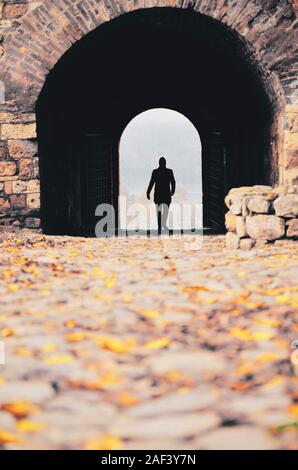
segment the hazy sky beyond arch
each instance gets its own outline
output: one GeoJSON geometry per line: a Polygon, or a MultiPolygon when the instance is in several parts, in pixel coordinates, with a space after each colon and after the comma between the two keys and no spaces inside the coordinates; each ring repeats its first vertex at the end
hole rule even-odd
{"type": "MultiPolygon", "coordinates": [[[[199,135],[193,124],[182,114],[173,110],[162,108],[156,108],[144,112],[133,118],[125,129],[121,137],[119,146],[120,162],[120,196],[126,196],[128,204],[138,203],[145,204],[149,210],[150,203],[146,198],[146,192],[153,169],[157,168],[159,158],[163,156],[167,161],[167,167],[173,169],[176,180],[177,188],[172,202],[178,204],[202,204],[202,184],[201,143],[199,135]]],[[[124,212],[120,210],[120,219],[122,227],[125,217],[124,212]]],[[[139,225],[143,228],[150,228],[142,218],[139,225]]],[[[201,214],[195,228],[200,228],[202,225],[201,214]]],[[[174,228],[183,228],[181,223],[176,220],[174,228]]],[[[153,193],[152,191],[151,205],[153,200],[153,193]]],[[[150,227],[153,228],[151,222],[150,227]]]]}

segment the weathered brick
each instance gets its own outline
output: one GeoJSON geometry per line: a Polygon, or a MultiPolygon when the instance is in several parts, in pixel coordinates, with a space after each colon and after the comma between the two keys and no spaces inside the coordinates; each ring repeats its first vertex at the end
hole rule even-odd
{"type": "Polygon", "coordinates": [[[8,142],[7,142],[9,154],[12,159],[31,158],[35,157],[37,154],[37,143],[31,141],[25,140],[8,140],[8,142]]]}
{"type": "Polygon", "coordinates": [[[13,189],[13,193],[16,194],[25,194],[28,192],[27,187],[28,185],[26,181],[16,180],[18,181],[13,181],[12,185],[13,189]]]}
{"type": "Polygon", "coordinates": [[[11,161],[0,161],[0,176],[11,176],[15,175],[16,171],[16,163],[11,161]]]}
{"type": "Polygon", "coordinates": [[[27,208],[30,209],[39,209],[40,207],[40,195],[39,193],[35,193],[33,194],[28,194],[27,197],[27,208]]]}
{"type": "Polygon", "coordinates": [[[12,187],[13,182],[11,181],[5,181],[4,184],[4,191],[6,195],[11,195],[13,192],[13,185],[12,187]]]}
{"type": "Polygon", "coordinates": [[[15,115],[14,113],[6,112],[0,112],[0,123],[9,123],[14,119],[15,115]]]}
{"type": "Polygon", "coordinates": [[[24,159],[21,159],[19,163],[19,170],[20,178],[23,180],[29,180],[33,178],[34,176],[34,171],[33,160],[31,159],[26,159],[28,158],[24,159]]]}
{"type": "Polygon", "coordinates": [[[1,129],[1,137],[3,140],[10,139],[31,139],[36,138],[36,125],[35,123],[33,124],[2,124],[1,129]]]}
{"type": "Polygon", "coordinates": [[[5,143],[0,143],[0,160],[5,158],[7,155],[6,146],[5,148],[5,143]]]}
{"type": "Polygon", "coordinates": [[[5,5],[4,9],[3,16],[5,19],[13,19],[18,18],[22,16],[27,12],[28,8],[29,7],[25,4],[19,3],[21,4],[15,3],[17,4],[9,4],[5,5]]]}
{"type": "Polygon", "coordinates": [[[24,209],[26,205],[26,196],[22,194],[18,194],[20,195],[11,195],[10,197],[11,209],[24,209]]]}
{"type": "Polygon", "coordinates": [[[25,221],[25,225],[27,228],[31,228],[35,229],[40,227],[40,224],[41,222],[39,218],[26,218],[25,221]]]}
{"type": "Polygon", "coordinates": [[[5,212],[4,213],[8,210],[10,209],[10,205],[9,201],[5,198],[0,198],[0,213],[1,213],[5,212]]]}
{"type": "Polygon", "coordinates": [[[32,180],[29,180],[28,183],[27,190],[28,188],[28,193],[40,193],[40,181],[36,179],[32,180]]]}

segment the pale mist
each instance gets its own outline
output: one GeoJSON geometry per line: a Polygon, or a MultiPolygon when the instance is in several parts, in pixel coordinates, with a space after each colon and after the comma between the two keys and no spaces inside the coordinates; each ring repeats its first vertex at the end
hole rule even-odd
{"type": "Polygon", "coordinates": [[[149,202],[146,197],[146,192],[153,170],[158,167],[159,157],[166,157],[167,167],[173,170],[176,181],[176,192],[172,199],[168,221],[168,226],[174,230],[189,229],[201,229],[203,225],[202,200],[202,164],[201,159],[202,151],[200,138],[198,132],[191,122],[183,115],[170,109],[156,108],[144,112],[138,115],[128,124],[123,133],[119,144],[120,162],[120,221],[121,229],[155,230],[157,226],[155,207],[153,200],[154,189],[149,202]]]}

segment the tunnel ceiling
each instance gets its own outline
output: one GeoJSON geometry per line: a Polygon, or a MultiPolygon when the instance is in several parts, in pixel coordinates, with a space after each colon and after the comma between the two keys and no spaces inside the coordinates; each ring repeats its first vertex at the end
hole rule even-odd
{"type": "Polygon", "coordinates": [[[228,115],[231,121],[238,122],[240,113],[243,120],[254,117],[255,121],[270,118],[270,106],[256,66],[252,63],[244,44],[236,34],[217,21],[196,13],[167,8],[157,8],[129,13],[101,26],[76,43],[59,61],[48,77],[37,104],[37,109],[44,103],[49,111],[63,108],[81,115],[87,112],[115,106],[123,101],[123,97],[130,102],[143,100],[144,108],[152,106],[173,105],[176,100],[188,98],[195,106],[206,109],[220,121],[226,124],[228,115]]]}

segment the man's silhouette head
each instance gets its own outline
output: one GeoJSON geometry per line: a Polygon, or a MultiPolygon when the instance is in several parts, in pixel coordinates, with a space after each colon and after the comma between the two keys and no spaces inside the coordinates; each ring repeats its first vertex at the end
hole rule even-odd
{"type": "Polygon", "coordinates": [[[166,159],[163,157],[161,157],[159,161],[159,165],[161,168],[165,168],[166,166],[166,159]]]}

